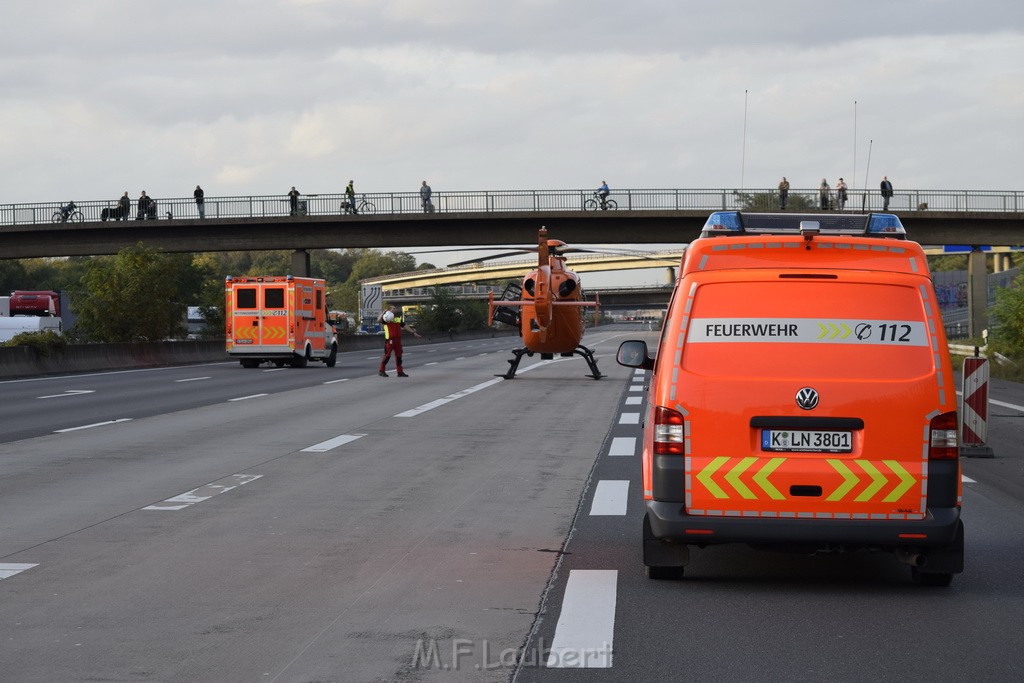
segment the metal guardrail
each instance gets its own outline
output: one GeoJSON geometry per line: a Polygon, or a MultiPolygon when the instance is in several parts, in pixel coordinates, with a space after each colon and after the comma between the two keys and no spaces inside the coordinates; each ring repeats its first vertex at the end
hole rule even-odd
{"type": "MultiPolygon", "coordinates": [[[[649,211],[678,210],[729,210],[777,208],[777,191],[772,188],[741,189],[629,189],[613,191],[609,197],[617,202],[619,210],[649,211]]],[[[436,211],[474,213],[552,211],[582,211],[586,201],[593,198],[594,190],[500,190],[433,192],[432,201],[436,211]]],[[[956,190],[905,190],[895,192],[889,203],[889,211],[1024,212],[1024,191],[956,190]]],[[[278,217],[291,214],[289,198],[283,195],[210,197],[205,198],[205,215],[209,219],[231,218],[278,217]]],[[[0,226],[49,223],[55,213],[73,197],[65,201],[21,204],[0,204],[0,226]]],[[[409,214],[423,212],[419,192],[361,193],[356,201],[365,200],[373,205],[373,214],[409,214]]],[[[344,194],[305,194],[300,197],[300,214],[317,216],[340,215],[344,194]]],[[[156,219],[198,219],[199,215],[193,197],[156,198],[156,219]]],[[[850,191],[847,211],[881,211],[883,201],[878,191],[850,191]]],[[[110,200],[74,201],[86,221],[100,221],[103,210],[117,207],[117,198],[110,200]]],[[[789,206],[795,211],[800,197],[812,208],[819,206],[818,189],[789,191],[789,206]]],[[[129,220],[137,220],[137,199],[132,199],[129,220]]]]}

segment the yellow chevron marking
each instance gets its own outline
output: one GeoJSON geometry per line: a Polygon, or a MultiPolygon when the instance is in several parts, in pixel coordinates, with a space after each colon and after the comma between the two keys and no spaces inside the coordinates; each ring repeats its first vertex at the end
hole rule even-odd
{"type": "Polygon", "coordinates": [[[711,461],[696,477],[715,498],[723,499],[728,497],[724,490],[713,481],[712,477],[717,470],[729,460],[729,457],[724,456],[720,456],[711,461]]]}
{"type": "Polygon", "coordinates": [[[783,500],[785,497],[769,482],[768,477],[787,459],[782,457],[773,458],[757,473],[751,479],[762,489],[763,489],[772,500],[783,500]]]}
{"type": "Polygon", "coordinates": [[[826,461],[843,477],[844,482],[835,489],[825,500],[831,502],[841,501],[860,480],[841,460],[831,459],[826,461]]]}
{"type": "Polygon", "coordinates": [[[907,492],[916,483],[916,479],[903,468],[897,461],[890,460],[886,460],[882,462],[891,469],[901,480],[901,484],[892,491],[883,500],[883,502],[895,502],[907,492]]]}
{"type": "Polygon", "coordinates": [[[748,457],[743,459],[725,476],[725,480],[739,493],[742,498],[749,500],[757,498],[755,494],[739,479],[749,466],[758,460],[756,457],[748,457]]]}
{"type": "Polygon", "coordinates": [[[858,461],[861,466],[871,477],[874,482],[870,485],[855,498],[855,502],[865,502],[870,501],[873,497],[887,482],[886,477],[869,461],[858,461]]]}

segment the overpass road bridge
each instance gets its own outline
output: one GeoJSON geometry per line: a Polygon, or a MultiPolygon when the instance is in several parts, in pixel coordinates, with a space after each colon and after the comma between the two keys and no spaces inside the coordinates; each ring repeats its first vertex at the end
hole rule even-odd
{"type": "MultiPolygon", "coordinates": [[[[545,225],[551,235],[571,244],[680,244],[695,239],[711,210],[774,210],[774,189],[630,189],[611,192],[619,210],[585,211],[593,190],[503,190],[440,192],[433,194],[433,212],[423,212],[418,192],[363,194],[358,199],[368,201],[368,209],[357,215],[341,213],[342,194],[304,195],[294,211],[284,195],[205,198],[205,219],[200,219],[193,198],[157,198],[152,219],[106,220],[117,201],[76,201],[83,222],[48,222],[63,202],[31,204],[0,204],[0,259],[108,255],[140,242],[164,252],[292,250],[292,274],[309,274],[309,250],[335,248],[396,248],[532,244],[538,228],[545,225]]],[[[888,210],[901,218],[911,239],[926,245],[1017,246],[1024,244],[1024,191],[952,190],[900,190],[891,198],[888,210]]],[[[975,248],[970,256],[972,299],[984,300],[986,256],[975,248]]],[[[847,206],[858,211],[882,210],[878,192],[852,192],[847,206]]],[[[817,204],[817,189],[790,190],[789,205],[817,204]]],[[[974,306],[972,334],[979,333],[984,323],[984,306],[974,306]]]]}

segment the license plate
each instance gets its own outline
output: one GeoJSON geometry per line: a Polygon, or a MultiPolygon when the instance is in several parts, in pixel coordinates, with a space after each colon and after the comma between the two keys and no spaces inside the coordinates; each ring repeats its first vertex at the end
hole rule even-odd
{"type": "Polygon", "coordinates": [[[762,451],[791,452],[814,452],[847,453],[852,451],[852,431],[764,429],[761,436],[762,451]]]}

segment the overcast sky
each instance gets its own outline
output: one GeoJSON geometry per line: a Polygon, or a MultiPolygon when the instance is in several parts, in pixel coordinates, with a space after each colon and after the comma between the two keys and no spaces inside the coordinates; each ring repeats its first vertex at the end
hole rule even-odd
{"type": "Polygon", "coordinates": [[[605,180],[614,188],[774,187],[785,174],[796,189],[816,187],[822,177],[875,187],[884,173],[901,189],[1021,189],[1024,132],[1024,4],[1018,0],[845,2],[622,0],[201,0],[4,0],[0,61],[0,203],[102,199],[121,195],[189,196],[198,182],[209,196],[285,193],[293,184],[304,193],[340,192],[351,178],[358,192],[416,190],[425,178],[436,190],[590,188],[605,180]]]}

